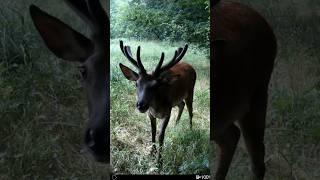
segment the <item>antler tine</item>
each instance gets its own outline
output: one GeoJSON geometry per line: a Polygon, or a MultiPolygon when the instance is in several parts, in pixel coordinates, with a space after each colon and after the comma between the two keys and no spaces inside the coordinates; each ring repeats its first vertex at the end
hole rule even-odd
{"type": "Polygon", "coordinates": [[[175,54],[171,61],[159,69],[156,73],[158,75],[162,72],[163,72],[169,69],[179,62],[182,59],[186,52],[188,48],[188,47],[187,43],[183,49],[180,47],[177,52],[177,50],[176,49],[175,54]]]}
{"type": "MultiPolygon", "coordinates": [[[[134,66],[138,68],[138,65],[136,61],[129,55],[127,54],[132,54],[130,53],[132,52],[127,52],[126,48],[127,50],[127,46],[123,46],[123,41],[120,40],[120,48],[122,52],[125,56],[134,66]]],[[[130,51],[130,49],[128,50],[130,51]]]]}
{"type": "Polygon", "coordinates": [[[140,68],[137,62],[132,56],[132,55],[131,51],[130,46],[124,46],[124,49],[125,55],[130,62],[140,71],[140,68]]]}
{"type": "MultiPolygon", "coordinates": [[[[157,75],[163,63],[164,59],[164,52],[162,52],[161,57],[158,64],[155,69],[154,74],[157,75]]],[[[175,53],[175,57],[177,53],[177,52],[176,50],[175,53]]]]}
{"type": "Polygon", "coordinates": [[[165,71],[166,70],[169,69],[176,64],[182,59],[186,52],[188,48],[188,47],[187,43],[184,48],[178,48],[178,52],[177,55],[175,55],[171,61],[163,67],[165,71]]]}
{"type": "Polygon", "coordinates": [[[171,62],[175,60],[177,57],[179,53],[180,55],[181,51],[182,48],[177,49],[179,50],[175,50],[175,53],[173,57],[169,62],[171,62]]]}
{"type": "Polygon", "coordinates": [[[120,40],[120,48],[123,54],[125,55],[123,44],[123,42],[124,41],[120,40]]]}
{"type": "Polygon", "coordinates": [[[141,48],[142,47],[138,46],[137,51],[137,63],[140,68],[140,72],[142,73],[146,73],[146,71],[141,61],[140,52],[141,48]]]}
{"type": "Polygon", "coordinates": [[[181,48],[179,48],[180,53],[178,57],[177,57],[175,61],[176,63],[180,61],[184,56],[188,48],[188,44],[187,43],[183,49],[181,48]],[[183,50],[180,50],[181,49],[183,50]]]}
{"type": "Polygon", "coordinates": [[[180,54],[182,52],[183,48],[181,47],[179,47],[178,50],[178,54],[180,54]]]}

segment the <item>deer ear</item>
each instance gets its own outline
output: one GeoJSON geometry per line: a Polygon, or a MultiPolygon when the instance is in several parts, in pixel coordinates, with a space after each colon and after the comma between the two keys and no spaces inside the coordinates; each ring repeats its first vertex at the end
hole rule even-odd
{"type": "Polygon", "coordinates": [[[58,19],[48,14],[37,7],[31,4],[30,9],[30,13],[34,24],[44,41],[46,45],[56,56],[65,60],[83,62],[92,54],[94,46],[92,42],[87,38],[70,27],[58,19]]]}
{"type": "Polygon", "coordinates": [[[127,79],[133,81],[137,81],[139,77],[139,75],[135,72],[129,68],[120,63],[119,65],[122,72],[127,79]]]}

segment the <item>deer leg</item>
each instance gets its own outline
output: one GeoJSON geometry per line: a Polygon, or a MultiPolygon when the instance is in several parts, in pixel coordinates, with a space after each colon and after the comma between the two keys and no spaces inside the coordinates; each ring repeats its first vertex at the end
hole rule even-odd
{"type": "Polygon", "coordinates": [[[183,101],[178,105],[179,110],[178,115],[176,121],[176,126],[178,124],[182,114],[185,104],[183,101]]]}
{"type": "Polygon", "coordinates": [[[217,131],[213,132],[213,139],[218,145],[220,150],[218,166],[214,179],[218,180],[222,179],[221,180],[225,179],[225,177],[227,173],[234,154],[238,141],[240,137],[240,131],[238,127],[233,124],[228,127],[222,132],[217,131]]]}
{"type": "Polygon", "coordinates": [[[186,103],[189,115],[190,127],[190,129],[192,129],[192,125],[193,111],[193,89],[192,91],[186,99],[185,101],[186,103]]]}
{"type": "Polygon", "coordinates": [[[166,118],[162,119],[160,132],[159,137],[159,147],[158,156],[157,160],[160,167],[162,166],[162,158],[161,154],[164,138],[165,134],[165,130],[168,124],[170,117],[170,113],[166,118]]]}
{"type": "Polygon", "coordinates": [[[249,113],[247,113],[245,117],[239,121],[241,129],[245,142],[251,161],[251,169],[254,175],[253,179],[257,179],[259,180],[264,178],[265,172],[265,167],[264,158],[265,154],[264,137],[265,124],[266,108],[267,98],[266,93],[260,96],[254,100],[252,107],[249,113]]]}
{"type": "Polygon", "coordinates": [[[156,118],[149,113],[148,114],[149,118],[151,122],[151,126],[152,138],[152,146],[151,153],[149,154],[154,155],[156,152],[155,138],[156,136],[156,118]]]}

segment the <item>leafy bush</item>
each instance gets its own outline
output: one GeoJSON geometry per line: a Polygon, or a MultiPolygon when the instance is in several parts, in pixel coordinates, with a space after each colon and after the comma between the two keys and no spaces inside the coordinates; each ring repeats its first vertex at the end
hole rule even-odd
{"type": "Polygon", "coordinates": [[[167,0],[162,1],[152,0],[138,0],[126,1],[126,3],[120,3],[117,1],[113,0],[111,4],[111,34],[112,38],[130,38],[150,40],[171,41],[169,42],[179,41],[183,41],[191,43],[195,43],[202,47],[209,47],[208,39],[209,31],[209,1],[205,0],[197,0],[193,1],[183,0],[179,1],[167,0]]]}

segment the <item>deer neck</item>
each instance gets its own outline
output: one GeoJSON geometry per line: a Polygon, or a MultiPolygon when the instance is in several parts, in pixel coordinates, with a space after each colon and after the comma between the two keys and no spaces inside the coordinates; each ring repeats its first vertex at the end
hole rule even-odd
{"type": "Polygon", "coordinates": [[[165,118],[169,116],[170,116],[170,114],[172,107],[167,98],[162,97],[160,96],[156,96],[162,98],[155,98],[150,104],[149,112],[155,117],[161,119],[165,118]]]}

